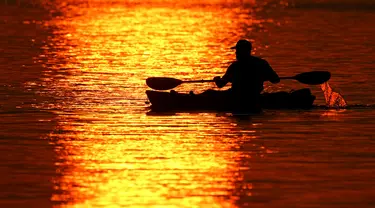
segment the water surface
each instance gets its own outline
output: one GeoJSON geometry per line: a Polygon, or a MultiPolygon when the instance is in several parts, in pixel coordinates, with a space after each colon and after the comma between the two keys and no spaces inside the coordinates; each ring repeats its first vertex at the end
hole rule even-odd
{"type": "MultiPolygon", "coordinates": [[[[374,4],[369,1],[289,1],[190,1],[186,2],[151,0],[146,2],[130,1],[69,1],[29,5],[1,4],[0,37],[0,51],[4,54],[0,59],[0,139],[1,158],[0,205],[6,207],[196,207],[375,207],[374,146],[374,71],[374,4]],[[281,110],[266,110],[261,114],[246,119],[234,117],[230,114],[207,112],[198,113],[148,114],[145,79],[151,76],[168,76],[183,79],[210,79],[223,74],[235,55],[230,49],[242,37],[254,42],[254,55],[266,58],[280,76],[288,76],[312,70],[328,70],[333,74],[329,85],[341,93],[352,108],[338,110],[321,108],[304,111],[281,110]]],[[[266,92],[310,87],[293,81],[284,81],[277,85],[266,84],[266,92]]],[[[183,84],[175,91],[198,93],[214,87],[214,84],[183,84]]],[[[310,88],[317,97],[316,105],[324,106],[324,96],[318,85],[310,88]]]]}

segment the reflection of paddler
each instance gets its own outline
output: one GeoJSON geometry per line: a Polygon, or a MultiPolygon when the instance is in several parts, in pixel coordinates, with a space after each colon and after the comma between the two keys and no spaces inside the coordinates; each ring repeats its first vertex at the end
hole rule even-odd
{"type": "Polygon", "coordinates": [[[250,42],[246,40],[239,40],[235,46],[230,49],[236,49],[236,58],[237,60],[230,65],[227,70],[223,77],[215,77],[214,80],[217,86],[220,88],[224,87],[228,82],[232,82],[232,86],[229,90],[234,103],[239,111],[246,110],[256,111],[260,110],[259,98],[260,94],[263,90],[263,84],[265,81],[269,81],[273,83],[278,83],[280,79],[276,72],[270,66],[267,61],[257,57],[251,55],[252,46],[250,42]]]}

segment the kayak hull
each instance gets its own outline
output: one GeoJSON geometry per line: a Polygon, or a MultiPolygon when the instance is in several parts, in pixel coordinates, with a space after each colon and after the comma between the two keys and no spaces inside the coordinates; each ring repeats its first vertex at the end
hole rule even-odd
{"type": "MultiPolygon", "coordinates": [[[[151,104],[150,108],[154,111],[212,111],[233,111],[233,104],[228,97],[228,91],[208,91],[201,94],[196,94],[178,93],[174,91],[167,92],[148,90],[145,92],[151,104]]],[[[290,92],[283,92],[285,91],[270,93],[262,93],[260,98],[261,108],[266,109],[311,109],[316,98],[311,93],[310,89],[306,88],[290,92]]]]}

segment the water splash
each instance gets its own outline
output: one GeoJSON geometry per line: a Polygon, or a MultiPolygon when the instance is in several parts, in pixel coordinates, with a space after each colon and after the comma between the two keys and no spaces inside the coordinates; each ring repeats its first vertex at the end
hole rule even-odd
{"type": "Polygon", "coordinates": [[[324,82],[326,83],[321,84],[321,89],[323,90],[326,102],[327,107],[332,108],[345,108],[348,106],[347,103],[341,95],[337,92],[333,91],[333,90],[328,83],[329,82],[324,82]]]}

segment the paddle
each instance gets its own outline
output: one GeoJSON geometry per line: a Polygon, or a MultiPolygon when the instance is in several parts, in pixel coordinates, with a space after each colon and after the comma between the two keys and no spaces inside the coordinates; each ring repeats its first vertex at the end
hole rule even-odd
{"type": "Polygon", "coordinates": [[[300,82],[301,83],[311,85],[315,85],[322,84],[326,82],[330,79],[331,75],[330,72],[326,71],[310,71],[312,72],[307,72],[301,73],[291,77],[280,77],[280,79],[294,79],[300,82]]]}
{"type": "MultiPolygon", "coordinates": [[[[214,82],[214,80],[194,80],[184,81],[179,79],[166,77],[151,77],[146,79],[146,84],[151,88],[157,90],[166,90],[174,88],[178,86],[183,83],[197,83],[210,82],[214,82]]],[[[280,77],[280,79],[294,79],[304,84],[314,85],[321,84],[329,80],[331,76],[330,72],[326,71],[313,71],[311,72],[307,72],[301,73],[291,77],[280,77]]]]}

